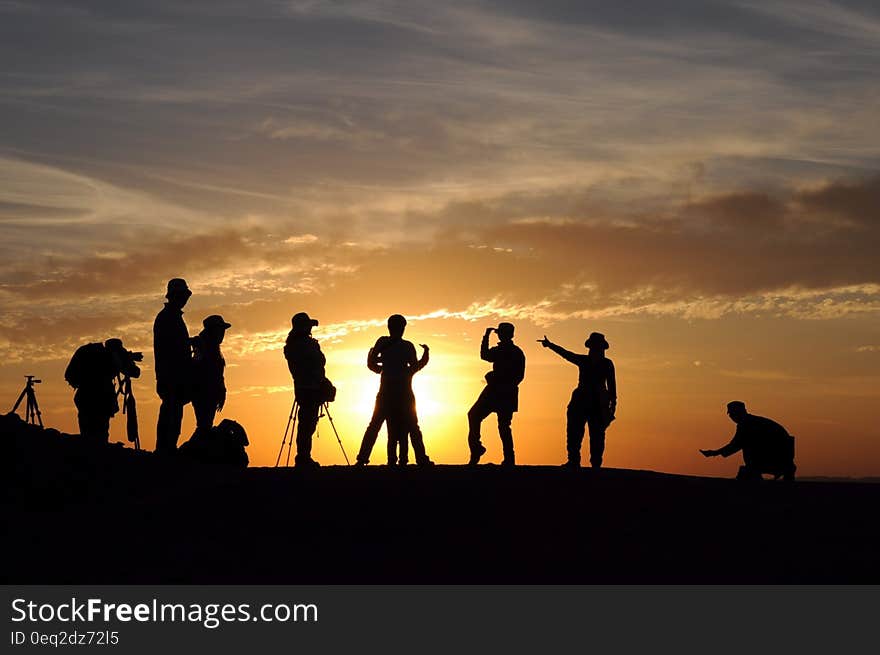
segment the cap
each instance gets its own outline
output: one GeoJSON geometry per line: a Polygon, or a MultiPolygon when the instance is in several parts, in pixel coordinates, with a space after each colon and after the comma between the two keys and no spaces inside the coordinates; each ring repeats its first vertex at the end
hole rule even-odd
{"type": "Polygon", "coordinates": [[[299,327],[310,327],[319,325],[319,321],[310,317],[306,312],[299,312],[292,317],[291,321],[292,327],[296,328],[299,327]]]}
{"type": "Polygon", "coordinates": [[[231,327],[231,324],[225,321],[221,315],[210,315],[203,320],[203,327],[206,329],[214,328],[218,328],[227,329],[231,327]]]}

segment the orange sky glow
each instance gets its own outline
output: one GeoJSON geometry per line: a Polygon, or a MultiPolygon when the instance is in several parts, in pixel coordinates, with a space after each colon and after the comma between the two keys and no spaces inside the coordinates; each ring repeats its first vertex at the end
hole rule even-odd
{"type": "MultiPolygon", "coordinates": [[[[739,398],[755,413],[774,418],[796,436],[799,475],[879,476],[880,448],[874,413],[880,396],[880,148],[876,128],[879,12],[867,2],[719,3],[670,3],[661,22],[654,2],[631,14],[604,4],[536,3],[256,2],[246,10],[225,1],[204,8],[165,1],[47,13],[19,2],[0,5],[0,341],[0,399],[11,407],[28,373],[44,379],[37,389],[46,425],[76,433],[75,409],[62,372],[77,345],[116,336],[146,355],[136,389],[143,447],[153,449],[157,406],[150,330],[170,277],[185,277],[194,293],[184,312],[192,336],[208,314],[220,313],[233,325],[224,343],[230,397],[222,414],[247,428],[252,466],[274,465],[293,397],[282,350],[291,315],[304,310],[322,322],[315,330],[339,395],[330,410],[352,461],[370,415],[379,378],[366,368],[366,353],[393,312],[408,317],[406,339],[431,345],[431,362],[414,380],[428,454],[439,463],[466,463],[467,410],[479,394],[488,365],[478,357],[484,327],[510,320],[528,362],[513,430],[519,464],[561,464],[565,458],[565,409],[578,370],[535,343],[544,335],[576,352],[592,330],[607,334],[618,377],[618,418],[607,431],[607,466],[732,477],[739,458],[704,460],[697,449],[722,446],[734,432],[724,403],[739,398]]],[[[321,464],[345,463],[328,422],[321,420],[314,455],[321,464]]],[[[482,429],[490,463],[502,458],[492,417],[482,429]]],[[[110,439],[124,441],[124,421],[117,416],[110,439]]],[[[183,439],[195,423],[187,407],[183,439]]],[[[371,462],[382,462],[381,439],[371,462]]]]}

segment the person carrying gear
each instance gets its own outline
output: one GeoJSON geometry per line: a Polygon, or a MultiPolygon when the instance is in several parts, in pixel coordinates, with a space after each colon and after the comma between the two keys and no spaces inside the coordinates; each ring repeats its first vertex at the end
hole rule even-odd
{"type": "Polygon", "coordinates": [[[65,371],[65,380],[76,389],[74,396],[74,403],[78,411],[78,420],[81,436],[88,440],[96,443],[105,444],[109,442],[110,419],[119,411],[118,391],[114,383],[120,375],[138,379],[141,370],[134,362],[142,360],[142,354],[125,350],[120,339],[110,339],[103,343],[90,343],[77,348],[65,371]]]}
{"type": "Polygon", "coordinates": [[[182,315],[184,307],[192,294],[184,279],[174,278],[168,282],[165,305],[156,317],[153,328],[155,370],[158,394],[161,400],[157,424],[156,453],[167,454],[176,451],[182,423],[184,406],[191,401],[192,367],[192,355],[189,334],[182,315]]]}
{"type": "Polygon", "coordinates": [[[617,395],[615,372],[613,362],[603,354],[610,346],[602,333],[592,332],[585,342],[589,354],[573,353],[553,343],[546,336],[538,342],[568,361],[578,366],[579,372],[578,386],[573,390],[567,410],[567,466],[578,468],[581,463],[581,448],[586,424],[589,429],[590,463],[593,468],[601,468],[605,446],[605,435],[607,428],[615,418],[617,395]]]}
{"type": "Polygon", "coordinates": [[[219,315],[211,315],[203,320],[203,329],[200,334],[192,339],[193,355],[193,388],[192,401],[198,432],[206,433],[212,428],[216,413],[223,410],[227,392],[224,378],[225,362],[220,348],[227,329],[232,326],[219,315]]]}
{"type": "Polygon", "coordinates": [[[502,442],[503,456],[502,466],[515,466],[515,455],[511,426],[513,413],[518,410],[518,386],[525,377],[525,356],[521,349],[513,343],[514,327],[511,323],[503,322],[496,328],[490,327],[486,329],[482,338],[480,350],[480,359],[492,363],[493,369],[485,375],[486,384],[476,401],[467,414],[469,427],[468,440],[470,451],[469,465],[476,465],[486,450],[481,442],[480,425],[490,413],[496,413],[499,433],[502,442]],[[497,334],[499,342],[495,347],[489,348],[489,338],[493,331],[497,334]]]}
{"type": "Polygon", "coordinates": [[[726,458],[742,450],[744,465],[740,467],[736,478],[740,480],[747,479],[761,479],[762,474],[771,474],[777,479],[781,477],[788,481],[794,480],[796,468],[794,461],[794,438],[778,423],[770,419],[748,413],[745,404],[741,401],[732,401],[727,404],[728,417],[737,425],[736,433],[728,444],[717,450],[699,450],[706,457],[722,456],[726,458]]]}
{"type": "Polygon", "coordinates": [[[295,400],[299,407],[296,441],[295,467],[314,468],[320,465],[311,458],[312,438],[316,428],[321,407],[327,400],[325,393],[326,385],[325,367],[326,359],[322,352],[318,341],[311,336],[311,329],[320,323],[303,311],[294,315],[291,320],[292,328],[288,334],[284,350],[284,355],[294,382],[295,400]]]}

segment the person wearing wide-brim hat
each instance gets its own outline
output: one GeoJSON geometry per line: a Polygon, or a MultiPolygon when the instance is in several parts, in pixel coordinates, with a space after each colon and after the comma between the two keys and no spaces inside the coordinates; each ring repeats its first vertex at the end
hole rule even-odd
{"type": "Polygon", "coordinates": [[[321,406],[326,400],[323,390],[326,378],[325,371],[326,359],[317,340],[311,336],[311,329],[320,323],[305,312],[299,312],[292,317],[290,331],[285,342],[284,353],[293,380],[295,399],[298,404],[295,466],[307,468],[320,466],[311,456],[312,438],[317,426],[321,406]]]}
{"type": "Polygon", "coordinates": [[[217,412],[222,411],[225,404],[227,392],[224,379],[225,361],[220,348],[226,332],[232,326],[219,315],[210,315],[203,320],[203,330],[192,340],[193,352],[193,385],[192,402],[196,418],[197,432],[203,435],[211,430],[217,412]]]}
{"type": "Polygon", "coordinates": [[[181,278],[173,278],[167,283],[166,304],[156,317],[153,328],[154,344],[154,363],[158,394],[161,400],[157,424],[156,453],[168,454],[176,450],[181,428],[184,407],[191,399],[192,356],[189,333],[183,318],[183,309],[192,294],[185,280],[181,278]]]}
{"type": "Polygon", "coordinates": [[[617,396],[615,372],[613,362],[605,356],[605,352],[610,346],[602,333],[592,332],[584,343],[589,352],[585,354],[573,353],[553,343],[546,336],[538,342],[579,367],[579,377],[578,386],[573,390],[567,410],[567,466],[579,467],[581,459],[581,448],[586,425],[589,429],[590,457],[591,467],[598,468],[602,465],[605,446],[605,433],[608,426],[615,417],[617,396]]]}

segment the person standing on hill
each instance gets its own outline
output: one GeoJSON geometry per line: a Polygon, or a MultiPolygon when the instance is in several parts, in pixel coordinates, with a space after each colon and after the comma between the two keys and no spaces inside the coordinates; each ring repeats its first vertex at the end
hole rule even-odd
{"type": "Polygon", "coordinates": [[[303,468],[317,468],[320,464],[311,458],[312,438],[316,428],[322,404],[328,400],[324,391],[326,382],[325,367],[326,359],[321,350],[319,342],[311,336],[311,329],[320,323],[304,312],[299,312],[292,317],[291,322],[292,328],[289,333],[284,348],[284,355],[294,382],[295,399],[298,404],[296,446],[295,466],[303,468]]]}
{"type": "Polygon", "coordinates": [[[408,439],[412,439],[416,463],[421,466],[433,464],[426,454],[421,431],[418,425],[415,397],[412,388],[412,376],[428,363],[428,347],[422,344],[423,356],[419,360],[413,342],[403,339],[407,320],[401,314],[394,314],[388,318],[387,324],[389,335],[380,337],[368,354],[367,368],[381,375],[373,416],[364,435],[357,459],[358,465],[366,465],[383,420],[387,421],[388,439],[387,457],[389,466],[399,465],[404,467],[408,462],[408,439]]]}
{"type": "Polygon", "coordinates": [[[567,466],[578,468],[581,463],[581,448],[586,424],[589,428],[590,463],[593,468],[600,468],[603,462],[606,429],[615,418],[617,399],[617,391],[614,364],[604,353],[610,346],[603,334],[593,331],[585,342],[588,354],[573,353],[553,343],[546,336],[538,342],[568,361],[578,366],[579,372],[578,386],[573,390],[567,410],[567,466]]]}
{"type": "Polygon", "coordinates": [[[203,434],[211,430],[217,412],[224,408],[227,392],[224,379],[225,361],[221,351],[221,347],[226,331],[231,325],[219,315],[211,315],[203,320],[203,329],[200,334],[192,339],[193,353],[193,393],[192,402],[197,424],[196,430],[203,434]]]}
{"type": "Polygon", "coordinates": [[[492,413],[497,414],[498,428],[502,444],[504,466],[515,466],[515,458],[513,438],[511,426],[513,413],[518,410],[518,386],[525,377],[525,356],[521,349],[513,343],[514,327],[511,323],[503,322],[496,328],[490,327],[486,329],[481,341],[480,354],[481,359],[492,363],[493,369],[485,375],[486,385],[473,405],[468,412],[468,443],[470,451],[469,465],[476,465],[487,448],[481,443],[480,424],[492,413]],[[493,347],[489,348],[489,338],[493,331],[498,335],[499,343],[493,347]]]}
{"type": "Polygon", "coordinates": [[[157,383],[157,392],[161,400],[157,424],[156,453],[167,454],[176,451],[181,428],[184,406],[191,401],[192,369],[192,354],[188,330],[183,318],[183,309],[192,294],[185,280],[176,277],[168,282],[165,305],[156,317],[153,328],[155,371],[157,383]]]}

